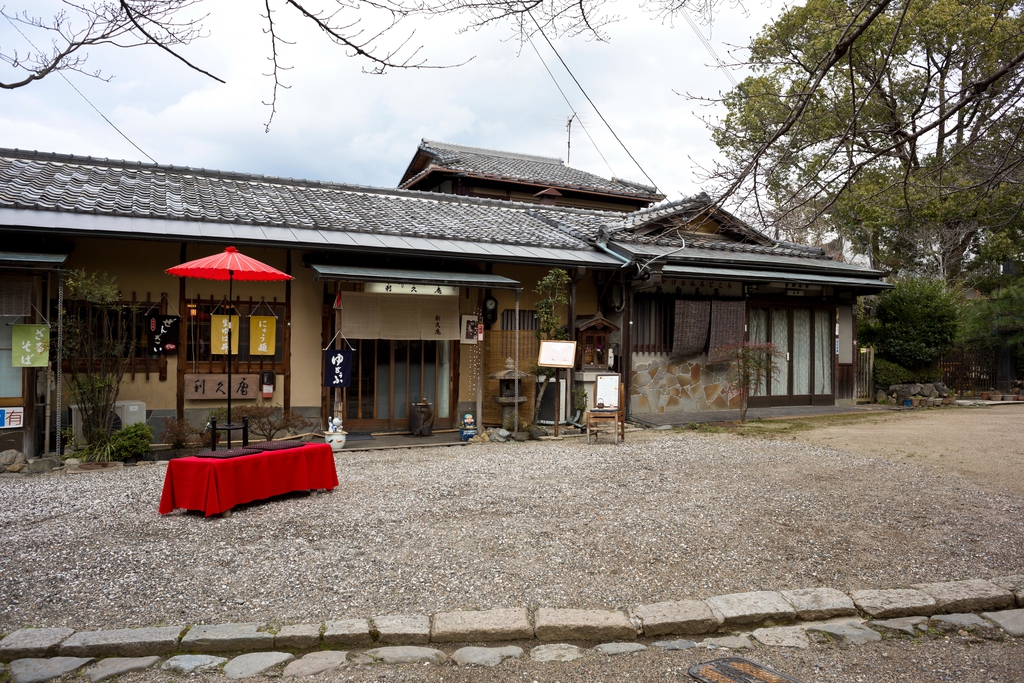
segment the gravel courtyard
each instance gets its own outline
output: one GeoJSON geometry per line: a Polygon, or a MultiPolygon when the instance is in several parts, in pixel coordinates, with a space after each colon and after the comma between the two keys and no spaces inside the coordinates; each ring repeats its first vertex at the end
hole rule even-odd
{"type": "Polygon", "coordinates": [[[842,590],[897,587],[915,582],[979,578],[1024,572],[1023,499],[944,472],[878,457],[862,457],[807,443],[679,432],[632,433],[626,445],[586,444],[581,440],[344,454],[337,458],[340,487],[321,496],[295,495],[237,509],[232,519],[209,518],[180,511],[161,518],[156,511],[165,468],[150,464],[111,473],[0,479],[0,522],[4,529],[0,562],[0,633],[28,625],[86,628],[229,621],[305,622],[352,616],[514,606],[621,608],[658,601],[753,590],[829,586],[842,590]]]}

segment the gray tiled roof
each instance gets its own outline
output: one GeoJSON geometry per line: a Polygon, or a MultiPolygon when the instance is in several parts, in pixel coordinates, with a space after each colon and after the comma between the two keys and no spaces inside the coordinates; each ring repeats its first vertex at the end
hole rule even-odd
{"type": "Polygon", "coordinates": [[[581,234],[570,229],[579,219],[588,224],[618,218],[622,214],[459,197],[432,193],[382,189],[160,165],[0,149],[0,208],[25,209],[204,222],[328,230],[533,246],[562,249],[592,249],[581,234]],[[555,214],[555,220],[543,218],[555,214]]]}
{"type": "MultiPolygon", "coordinates": [[[[649,201],[657,200],[661,196],[655,188],[638,183],[615,178],[609,179],[568,166],[559,158],[529,155],[423,140],[418,150],[432,157],[432,165],[446,170],[480,174],[489,177],[535,183],[561,188],[586,190],[635,197],[649,201]]],[[[429,168],[403,183],[406,187],[433,169],[429,168]]]]}

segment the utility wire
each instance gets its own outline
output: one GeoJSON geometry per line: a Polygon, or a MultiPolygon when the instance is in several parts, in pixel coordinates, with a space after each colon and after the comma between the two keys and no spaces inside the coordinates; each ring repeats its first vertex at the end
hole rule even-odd
{"type": "Polygon", "coordinates": [[[579,89],[598,115],[616,140],[641,172],[647,179],[657,192],[661,193],[656,183],[644,169],[615,132],[568,66],[531,12],[528,9],[527,12],[537,27],[540,33],[575,83],[579,89]]]}
{"type": "Polygon", "coordinates": [[[527,35],[528,40],[551,79],[573,114],[577,122],[583,130],[603,161],[610,171],[614,178],[616,174],[585,126],[569,99],[567,97],[534,43],[531,36],[527,35]]]}
{"type": "Polygon", "coordinates": [[[681,12],[687,22],[712,58],[717,63],[718,67],[726,76],[734,88],[738,86],[738,84],[731,72],[725,65],[719,57],[711,44],[705,37],[687,11],[684,8],[681,12]]]}
{"type": "MultiPolygon", "coordinates": [[[[84,100],[88,103],[90,107],[122,137],[137,150],[156,165],[156,160],[143,150],[123,132],[104,114],[66,77],[62,71],[56,69],[55,73],[62,77],[69,86],[84,100]]],[[[24,39],[40,54],[42,53],[19,27],[5,14],[4,16],[7,20],[24,39]]]]}

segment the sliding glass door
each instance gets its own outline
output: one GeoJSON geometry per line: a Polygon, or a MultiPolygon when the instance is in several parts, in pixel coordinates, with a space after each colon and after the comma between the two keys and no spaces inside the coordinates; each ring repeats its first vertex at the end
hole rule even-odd
{"type": "Polygon", "coordinates": [[[345,427],[349,431],[403,431],[408,428],[409,406],[424,399],[434,405],[435,428],[451,427],[451,342],[428,340],[351,340],[354,351],[352,385],[343,391],[345,427]]]}
{"type": "Polygon", "coordinates": [[[776,369],[751,396],[750,405],[759,407],[793,405],[830,404],[834,402],[833,378],[834,350],[833,309],[783,305],[755,306],[748,308],[748,338],[752,341],[771,342],[779,352],[776,369]]]}

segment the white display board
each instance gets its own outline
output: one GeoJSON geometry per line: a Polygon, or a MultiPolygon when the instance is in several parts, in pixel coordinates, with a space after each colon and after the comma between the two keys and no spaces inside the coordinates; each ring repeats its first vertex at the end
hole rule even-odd
{"type": "Polygon", "coordinates": [[[620,379],[619,375],[613,374],[597,375],[595,386],[594,406],[599,407],[603,405],[604,408],[619,408],[620,392],[620,379]]]}
{"type": "Polygon", "coordinates": [[[537,365],[541,367],[566,368],[573,368],[575,364],[576,348],[577,341],[570,341],[541,340],[540,343],[540,350],[537,365]]]}

